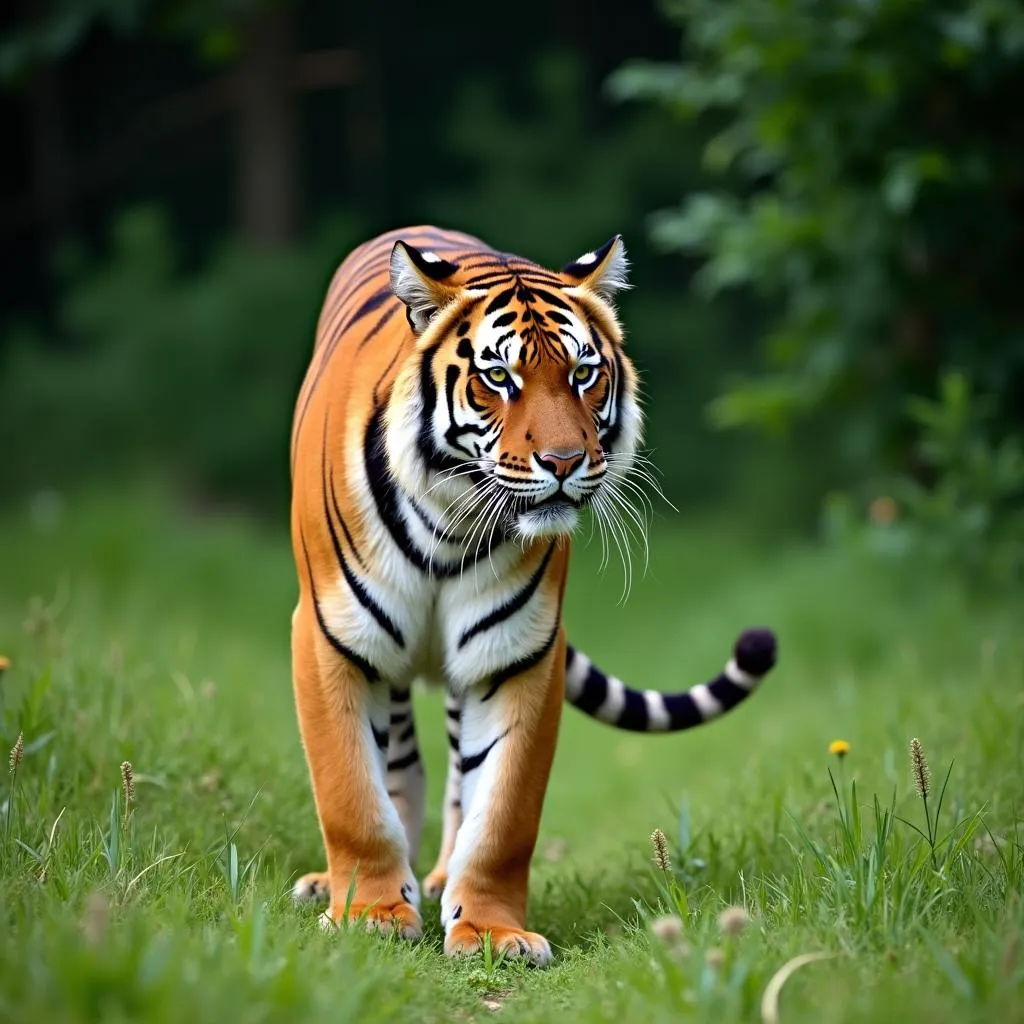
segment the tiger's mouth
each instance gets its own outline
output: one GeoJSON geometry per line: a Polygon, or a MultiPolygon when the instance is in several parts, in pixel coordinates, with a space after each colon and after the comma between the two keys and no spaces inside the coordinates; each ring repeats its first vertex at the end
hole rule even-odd
{"type": "Polygon", "coordinates": [[[531,503],[527,500],[521,511],[529,511],[533,512],[542,511],[576,510],[582,508],[590,497],[579,500],[574,499],[562,491],[560,491],[536,503],[531,503]]]}
{"type": "Polygon", "coordinates": [[[578,525],[581,509],[588,503],[590,495],[578,500],[572,498],[563,491],[559,491],[535,503],[527,498],[518,503],[518,507],[510,515],[511,522],[515,524],[515,530],[522,539],[527,540],[571,535],[578,525]]]}
{"type": "Polygon", "coordinates": [[[556,496],[537,505],[529,506],[513,517],[516,529],[521,538],[528,540],[550,537],[567,536],[573,533],[579,522],[579,507],[569,500],[556,496]]]}

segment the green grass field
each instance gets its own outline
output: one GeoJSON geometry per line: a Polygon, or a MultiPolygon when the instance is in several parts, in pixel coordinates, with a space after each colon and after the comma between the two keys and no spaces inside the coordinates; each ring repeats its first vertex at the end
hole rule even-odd
{"type": "MultiPolygon", "coordinates": [[[[1024,597],[987,603],[927,574],[895,575],[849,553],[799,548],[769,551],[723,525],[680,522],[654,531],[651,569],[622,606],[617,570],[598,576],[595,546],[576,555],[566,615],[572,641],[632,684],[666,689],[698,681],[719,668],[739,627],[765,623],[780,633],[781,663],[757,696],[725,719],[686,736],[646,737],[617,733],[567,708],[534,867],[530,922],[558,947],[550,970],[442,957],[436,904],[425,904],[427,935],[417,947],[350,932],[320,933],[313,910],[293,908],[287,895],[295,874],[322,866],[320,843],[291,701],[287,636],[295,585],[286,539],[238,520],[185,520],[151,495],[74,501],[59,516],[12,514],[0,521],[0,651],[12,660],[2,679],[2,738],[8,749],[24,731],[24,757],[0,796],[0,1019],[14,1021],[446,1021],[757,1021],[768,980],[792,957],[809,951],[834,954],[793,974],[781,993],[781,1021],[1024,1021],[1022,709],[1024,694],[1024,597]],[[919,736],[932,765],[931,813],[951,762],[933,856],[909,767],[908,743],[919,736]],[[650,919],[670,910],[682,917],[682,938],[666,942],[651,932],[650,919]],[[666,832],[674,861],[670,877],[652,865],[650,833],[666,832]],[[742,904],[752,920],[738,936],[720,931],[719,912],[742,904]],[[136,797],[126,818],[119,765],[134,765],[136,797]],[[827,752],[836,737],[853,747],[842,763],[827,752]]],[[[438,839],[445,742],[440,694],[425,691],[416,700],[432,793],[421,873],[428,868],[438,839]]]]}

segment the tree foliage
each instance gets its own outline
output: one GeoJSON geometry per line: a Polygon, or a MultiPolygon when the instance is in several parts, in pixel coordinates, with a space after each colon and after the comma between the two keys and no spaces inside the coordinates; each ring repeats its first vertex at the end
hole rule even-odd
{"type": "Polygon", "coordinates": [[[664,9],[684,28],[686,56],[677,64],[634,63],[620,70],[610,84],[619,98],[648,98],[713,127],[703,148],[704,166],[721,181],[721,189],[690,194],[680,207],[655,214],[651,234],[662,247],[703,257],[698,283],[710,295],[737,288],[755,290],[769,309],[769,326],[762,336],[763,372],[730,388],[711,405],[711,416],[719,426],[752,425],[770,431],[786,430],[808,415],[838,425],[834,453],[858,474],[897,468],[927,486],[948,470],[922,437],[921,405],[908,409],[907,394],[935,400],[946,371],[958,371],[990,410],[988,441],[1024,425],[1024,305],[1020,300],[1019,269],[1024,239],[1024,6],[1015,0],[669,0],[664,9]]]}
{"type": "Polygon", "coordinates": [[[612,80],[619,97],[655,97],[687,115],[712,114],[721,122],[704,147],[705,165],[726,182],[723,191],[694,193],[677,209],[655,215],[652,235],[665,248],[696,252],[707,258],[698,280],[709,292],[749,285],[777,304],[778,314],[764,338],[765,376],[725,395],[713,408],[718,423],[780,425],[823,403],[842,403],[876,446],[892,438],[892,428],[903,419],[902,396],[907,390],[934,393],[943,366],[961,365],[982,390],[995,396],[1005,422],[1024,363],[1024,309],[1019,300],[1017,263],[1024,250],[1024,113],[1019,102],[1024,85],[1024,6],[1010,0],[828,0],[672,0],[667,10],[686,25],[687,59],[679,65],[634,64],[612,80]]]}

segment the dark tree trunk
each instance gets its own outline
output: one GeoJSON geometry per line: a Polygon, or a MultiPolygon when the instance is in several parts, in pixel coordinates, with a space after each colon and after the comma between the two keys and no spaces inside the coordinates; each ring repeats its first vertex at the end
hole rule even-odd
{"type": "Polygon", "coordinates": [[[240,71],[237,116],[239,228],[244,238],[252,244],[267,248],[283,247],[293,241],[298,230],[299,204],[297,110],[291,88],[294,48],[293,27],[290,11],[277,8],[256,12],[243,26],[243,57],[240,71]]]}
{"type": "Polygon", "coordinates": [[[347,94],[347,147],[351,162],[352,191],[357,200],[359,208],[376,220],[386,220],[388,213],[388,182],[386,170],[386,117],[384,99],[385,82],[381,73],[380,52],[380,38],[374,17],[369,28],[362,33],[359,49],[362,59],[362,73],[347,94]]]}
{"type": "Polygon", "coordinates": [[[70,227],[70,183],[71,179],[70,156],[65,129],[64,113],[57,70],[53,66],[40,69],[30,86],[28,98],[31,139],[32,195],[50,243],[66,235],[70,227]]]}

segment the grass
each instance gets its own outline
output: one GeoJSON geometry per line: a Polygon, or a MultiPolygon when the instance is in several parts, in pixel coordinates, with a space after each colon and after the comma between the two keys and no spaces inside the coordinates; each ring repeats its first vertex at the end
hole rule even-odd
{"type": "MultiPolygon", "coordinates": [[[[350,933],[320,934],[313,912],[292,907],[287,894],[295,874],[321,866],[321,849],[291,702],[287,635],[295,585],[285,540],[237,519],[183,519],[152,495],[133,494],[11,512],[0,523],[0,649],[12,662],[2,679],[1,737],[9,750],[24,733],[23,757],[0,798],[0,1020],[221,1022],[418,1020],[755,1021],[772,975],[798,953],[830,953],[793,974],[780,993],[781,1021],[1024,1021],[1021,789],[1024,597],[987,603],[923,572],[902,579],[843,551],[767,550],[721,524],[686,524],[654,533],[652,569],[622,606],[615,572],[599,577],[593,548],[576,556],[566,615],[574,643],[635,685],[669,688],[714,672],[740,626],[765,622],[780,632],[781,665],[754,699],[723,721],[685,736],[646,737],[617,733],[567,708],[533,874],[530,922],[557,946],[550,970],[442,958],[436,904],[425,905],[427,935],[417,947],[350,933]],[[909,741],[919,736],[932,768],[927,819],[910,770],[909,741]],[[670,869],[653,866],[649,836],[656,827],[668,835],[670,869]],[[737,932],[722,929],[720,912],[738,904],[752,920],[737,932]],[[125,801],[120,765],[133,765],[134,799],[125,801]],[[852,744],[842,762],[826,750],[835,737],[852,744]]],[[[421,874],[437,845],[445,743],[439,694],[416,695],[431,798],[421,874]]]]}

